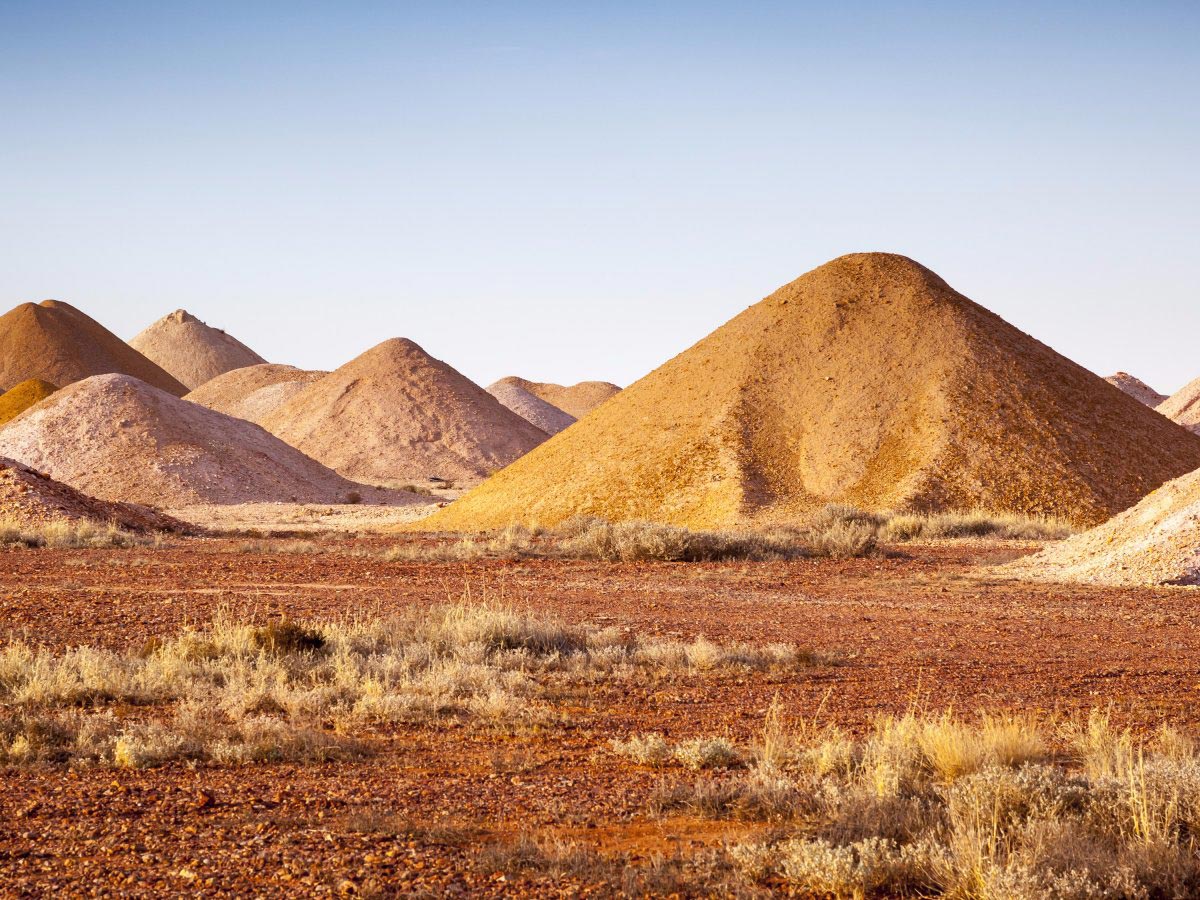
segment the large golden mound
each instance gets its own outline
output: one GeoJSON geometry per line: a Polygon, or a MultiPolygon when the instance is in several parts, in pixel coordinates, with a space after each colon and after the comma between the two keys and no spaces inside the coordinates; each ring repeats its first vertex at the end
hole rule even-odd
{"type": "Polygon", "coordinates": [[[778,290],[422,524],[421,528],[469,530],[521,522],[550,524],[578,514],[709,527],[800,519],[825,503],[842,502],[876,510],[970,508],[1059,516],[1083,524],[1098,522],[1131,505],[1163,482],[1200,466],[1200,439],[951,289],[938,275],[902,256],[874,253],[842,256],[778,290]]]}
{"type": "Polygon", "coordinates": [[[179,397],[187,389],[168,373],[84,313],[69,304],[47,299],[39,304],[23,303],[0,317],[0,388],[7,389],[33,377],[64,387],[72,383],[95,375],[115,373],[130,375],[179,397]]]}

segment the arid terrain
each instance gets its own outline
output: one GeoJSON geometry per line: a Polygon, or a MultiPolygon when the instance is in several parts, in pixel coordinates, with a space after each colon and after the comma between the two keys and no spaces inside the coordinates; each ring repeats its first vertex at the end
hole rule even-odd
{"type": "MultiPolygon", "coordinates": [[[[1018,583],[988,570],[1036,548],[1032,542],[968,541],[905,544],[874,558],[721,563],[619,563],[560,560],[478,560],[467,563],[385,562],[380,556],[397,538],[165,538],[155,546],[95,550],[11,549],[0,553],[0,612],[13,638],[59,651],[78,644],[136,653],[217,617],[260,624],[386,617],[463,600],[527,611],[567,627],[589,623],[645,639],[689,643],[702,636],[717,646],[789,644],[801,650],[802,665],[709,667],[700,659],[633,678],[618,674],[559,680],[536,700],[482,714],[454,711],[363,728],[354,759],[230,764],[178,760],[142,767],[40,763],[7,770],[0,820],[0,892],[8,896],[87,896],[240,895],[606,896],[615,894],[732,892],[721,850],[779,827],[769,816],[711,816],[663,802],[664,783],[726,776],[655,769],[614,752],[613,742],[655,732],[673,741],[719,736],[739,745],[758,741],[772,708],[786,725],[832,721],[859,735],[881,716],[911,711],[1012,712],[1066,720],[1101,707],[1118,723],[1196,725],[1200,615],[1189,589],[1122,589],[1018,583]]],[[[120,721],[141,721],[154,707],[99,701],[120,721]]],[[[737,890],[771,890],[771,878],[737,890]]]]}

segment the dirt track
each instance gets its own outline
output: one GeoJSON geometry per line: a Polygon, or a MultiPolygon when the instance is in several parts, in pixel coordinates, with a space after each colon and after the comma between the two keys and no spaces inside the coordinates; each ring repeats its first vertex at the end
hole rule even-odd
{"type": "Polygon", "coordinates": [[[1149,727],[1162,719],[1198,724],[1200,613],[1192,590],[1125,590],[1005,583],[977,571],[976,564],[1008,560],[1019,550],[994,544],[906,548],[905,556],[872,560],[711,565],[539,562],[412,565],[349,556],[344,541],[315,556],[233,553],[237,541],[194,541],[156,550],[0,552],[0,619],[9,631],[59,647],[82,642],[131,647],[225,608],[263,619],[278,615],[326,617],[457,599],[468,586],[472,595],[541,609],[569,620],[599,621],[645,632],[728,641],[791,642],[835,655],[841,662],[793,675],[713,675],[646,684],[605,685],[573,700],[567,727],[505,735],[450,721],[443,727],[402,727],[372,736],[387,748],[364,763],[126,770],[43,767],[6,770],[0,800],[0,895],[218,893],[272,895],[361,891],[381,893],[606,893],[606,885],[565,885],[542,874],[502,878],[478,858],[478,846],[525,832],[557,835],[643,859],[711,843],[748,826],[649,817],[645,803],[659,775],[633,767],[606,751],[610,739],[653,729],[677,737],[723,734],[745,739],[757,732],[770,699],[778,693],[789,715],[834,719],[852,728],[909,706],[1063,711],[1111,705],[1118,717],[1149,727]]]}

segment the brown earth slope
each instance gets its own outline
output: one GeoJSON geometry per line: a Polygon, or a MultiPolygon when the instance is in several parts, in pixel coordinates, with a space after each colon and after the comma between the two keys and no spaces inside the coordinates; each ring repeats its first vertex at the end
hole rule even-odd
{"type": "Polygon", "coordinates": [[[499,381],[487,387],[487,391],[506,407],[548,434],[555,435],[576,421],[575,417],[515,384],[499,381]]]}
{"type": "Polygon", "coordinates": [[[7,524],[30,528],[56,521],[90,520],[102,523],[112,523],[129,530],[180,530],[186,527],[183,523],[148,508],[132,504],[106,501],[89,496],[11,459],[0,458],[0,518],[7,524]]]}
{"type": "Polygon", "coordinates": [[[223,373],[239,368],[265,363],[264,359],[248,347],[224,331],[211,327],[186,311],[179,309],[152,324],[131,340],[130,345],[169,373],[189,389],[194,389],[223,373]]]}
{"type": "Polygon", "coordinates": [[[1104,379],[1142,403],[1151,407],[1156,407],[1167,399],[1167,395],[1161,394],[1140,379],[1126,372],[1121,371],[1107,377],[1104,379]]]}
{"type": "Polygon", "coordinates": [[[47,299],[39,304],[23,303],[0,317],[0,388],[7,389],[30,378],[37,378],[62,386],[98,374],[119,373],[130,375],[177,396],[186,392],[186,388],[173,377],[97,322],[69,304],[47,299]]]}
{"type": "Polygon", "coordinates": [[[510,384],[521,388],[578,419],[582,417],[619,392],[621,388],[612,383],[599,381],[587,381],[568,386],[551,383],[534,382],[515,376],[509,376],[500,380],[495,384],[510,384]]]}
{"type": "Polygon", "coordinates": [[[290,444],[349,477],[384,483],[423,480],[431,476],[455,480],[475,480],[507,465],[547,439],[547,434],[500,404],[493,396],[445,363],[428,356],[417,344],[405,339],[388,339],[309,386],[262,420],[263,426],[290,444]]]}
{"type": "Polygon", "coordinates": [[[1194,432],[1200,432],[1200,377],[1190,382],[1171,396],[1167,398],[1157,407],[1157,411],[1173,421],[1194,432]]]}
{"type": "Polygon", "coordinates": [[[709,526],[797,520],[832,501],[879,509],[975,508],[1057,516],[1092,525],[1130,506],[1163,482],[1200,466],[1200,440],[950,288],[938,275],[903,256],[872,253],[843,256],[786,285],[475,490],[420,524],[431,529],[478,529],[523,521],[553,523],[576,514],[709,526]]]}
{"type": "Polygon", "coordinates": [[[52,394],[58,389],[55,385],[40,379],[33,378],[22,382],[0,395],[0,424],[6,423],[24,411],[52,394]]]}
{"type": "Polygon", "coordinates": [[[236,369],[217,376],[186,395],[184,399],[220,412],[260,424],[264,418],[311,384],[330,373],[322,371],[309,371],[282,364],[258,364],[236,369]]]}
{"type": "Polygon", "coordinates": [[[290,502],[342,503],[354,493],[366,494],[368,490],[345,479],[255,425],[182,400],[126,375],[103,375],[72,384],[0,429],[0,455],[16,459],[84,492],[105,499],[168,507],[205,503],[290,502]]]}

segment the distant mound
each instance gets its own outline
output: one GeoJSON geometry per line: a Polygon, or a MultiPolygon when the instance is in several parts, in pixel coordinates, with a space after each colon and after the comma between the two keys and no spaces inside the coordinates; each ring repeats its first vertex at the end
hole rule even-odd
{"type": "Polygon", "coordinates": [[[22,382],[0,395],[0,424],[6,423],[27,409],[54,393],[58,388],[54,385],[40,379],[33,378],[22,382]]]}
{"type": "Polygon", "coordinates": [[[1168,418],[1195,433],[1200,433],[1200,377],[1186,385],[1157,406],[1157,411],[1168,418]]]}
{"type": "Polygon", "coordinates": [[[164,507],[255,502],[344,502],[354,493],[366,494],[370,490],[348,481],[255,425],[182,400],[126,375],[103,375],[72,384],[0,429],[0,455],[16,459],[84,492],[102,498],[164,507]]]}
{"type": "Polygon", "coordinates": [[[552,405],[518,385],[498,380],[486,389],[494,397],[504,406],[549,435],[556,434],[576,421],[575,417],[552,405]]]}
{"type": "Polygon", "coordinates": [[[4,522],[27,528],[62,520],[89,520],[137,531],[187,529],[186,524],[148,508],[132,504],[103,501],[85,494],[11,459],[0,458],[0,517],[4,522]]]}
{"type": "Polygon", "coordinates": [[[177,396],[186,392],[186,388],[172,376],[85,314],[68,304],[52,299],[39,304],[23,303],[0,317],[0,388],[8,389],[33,377],[62,386],[99,374],[118,373],[130,375],[177,396]]]}
{"type": "Polygon", "coordinates": [[[1173,584],[1200,585],[1200,474],[1198,470],[1166,483],[1133,507],[1099,526],[1004,567],[1000,571],[1026,579],[1123,585],[1173,584]]]}
{"type": "Polygon", "coordinates": [[[475,480],[507,465],[546,439],[548,435],[502,405],[496,399],[448,365],[429,356],[411,340],[393,339],[383,342],[310,385],[262,420],[263,426],[282,439],[347,476],[372,481],[399,482],[433,476],[454,480],[475,480]]]}
{"type": "Polygon", "coordinates": [[[1130,374],[1122,371],[1104,378],[1109,382],[1143,404],[1152,407],[1156,407],[1167,399],[1167,395],[1161,394],[1141,380],[1130,374]]]}
{"type": "Polygon", "coordinates": [[[174,377],[189,389],[193,389],[230,370],[265,363],[264,359],[248,347],[224,331],[211,327],[186,311],[179,309],[152,324],[131,340],[129,344],[174,377]]]}
{"type": "Polygon", "coordinates": [[[547,383],[534,382],[515,376],[509,376],[500,380],[495,384],[507,384],[519,387],[550,404],[579,419],[622,390],[617,385],[600,381],[588,381],[569,386],[547,383]]]}
{"type": "Polygon", "coordinates": [[[431,529],[479,529],[526,521],[551,524],[580,513],[616,520],[643,519],[700,527],[796,521],[833,501],[873,510],[990,509],[1094,524],[1129,506],[1166,480],[1200,467],[1200,440],[955,291],[937,275],[906,257],[874,253],[840,257],[780,289],[422,524],[431,529]]]}
{"type": "Polygon", "coordinates": [[[258,364],[236,369],[217,376],[185,395],[184,399],[223,413],[260,424],[264,418],[312,383],[329,374],[328,372],[302,370],[292,366],[276,364],[258,364]]]}

